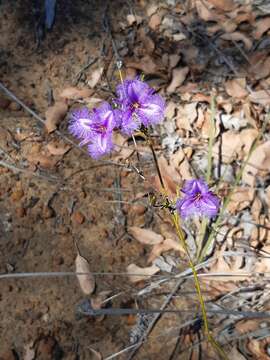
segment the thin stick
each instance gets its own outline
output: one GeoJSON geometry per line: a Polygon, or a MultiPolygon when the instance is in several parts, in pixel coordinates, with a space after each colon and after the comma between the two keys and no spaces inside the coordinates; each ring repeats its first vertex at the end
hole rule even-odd
{"type": "Polygon", "coordinates": [[[165,190],[165,186],[163,181],[160,169],[158,162],[158,160],[152,143],[150,139],[148,140],[149,146],[150,148],[152,153],[156,169],[158,174],[159,180],[163,189],[164,190],[165,190]]]}
{"type": "MultiPolygon", "coordinates": [[[[143,344],[148,336],[150,334],[156,323],[159,319],[161,315],[161,313],[157,313],[149,325],[145,333],[138,342],[136,346],[127,359],[128,360],[132,360],[136,354],[137,352],[143,344]]],[[[183,282],[183,279],[179,279],[174,287],[172,291],[164,302],[161,307],[161,310],[165,310],[165,309],[170,302],[181,286],[183,282]]]]}
{"type": "Polygon", "coordinates": [[[59,181],[61,180],[56,177],[50,177],[37,173],[30,171],[26,169],[20,168],[12,164],[6,162],[2,160],[0,160],[0,166],[6,167],[8,169],[16,173],[20,173],[20,172],[25,174],[37,177],[41,179],[42,179],[53,182],[59,181]]]}

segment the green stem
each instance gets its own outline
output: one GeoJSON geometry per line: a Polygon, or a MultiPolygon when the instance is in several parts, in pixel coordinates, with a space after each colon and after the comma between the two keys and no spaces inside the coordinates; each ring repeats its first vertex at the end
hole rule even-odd
{"type": "Polygon", "coordinates": [[[176,229],[177,234],[181,244],[188,258],[189,265],[192,271],[196,290],[200,304],[204,326],[204,328],[207,339],[211,344],[216,351],[223,359],[228,360],[228,358],[225,352],[213,337],[210,331],[208,319],[204,300],[202,294],[200,285],[199,280],[196,269],[194,265],[187,246],[185,240],[183,232],[180,226],[179,225],[179,221],[178,217],[176,213],[173,213],[172,216],[174,225],[176,229]]]}

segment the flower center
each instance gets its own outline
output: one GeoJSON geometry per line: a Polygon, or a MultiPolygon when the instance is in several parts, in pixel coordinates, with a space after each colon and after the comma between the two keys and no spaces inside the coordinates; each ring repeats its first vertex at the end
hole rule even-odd
{"type": "Polygon", "coordinates": [[[135,103],[132,103],[132,109],[134,110],[139,108],[140,106],[141,105],[137,102],[133,102],[135,103]]]}
{"type": "Polygon", "coordinates": [[[95,128],[95,131],[98,133],[102,134],[106,133],[106,129],[107,130],[105,126],[103,125],[101,125],[97,124],[95,128]]]}
{"type": "Polygon", "coordinates": [[[199,191],[198,193],[196,193],[194,197],[194,201],[200,201],[202,199],[202,195],[199,191]]]}

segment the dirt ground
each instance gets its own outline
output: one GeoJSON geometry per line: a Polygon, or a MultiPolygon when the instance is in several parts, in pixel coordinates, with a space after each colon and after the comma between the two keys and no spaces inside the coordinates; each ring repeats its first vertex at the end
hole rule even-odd
{"type": "MultiPolygon", "coordinates": [[[[139,165],[130,140],[125,143],[127,155],[124,151],[114,154],[109,160],[114,164],[103,161],[96,162],[80,149],[66,143],[59,133],[47,134],[42,123],[33,117],[16,102],[5,95],[0,95],[0,159],[15,166],[0,166],[0,273],[74,272],[77,249],[88,260],[91,271],[97,273],[95,292],[91,297],[83,294],[76,277],[71,275],[0,279],[0,360],[106,359],[131,345],[131,335],[134,328],[144,318],[133,315],[91,317],[77,315],[82,302],[88,300],[99,302],[113,295],[118,296],[109,304],[120,308],[159,308],[175,285],[174,281],[143,297],[138,296],[139,290],[150,284],[150,280],[134,285],[124,274],[128,266],[133,263],[145,267],[151,253],[150,249],[134,239],[126,229],[132,226],[150,228],[163,235],[168,232],[167,211],[150,207],[148,192],[152,189],[154,169],[151,154],[139,137],[137,141],[140,157],[139,165]],[[132,163],[142,168],[146,181],[131,167],[132,163]],[[52,153],[56,143],[59,149],[69,146],[63,154],[52,153]]],[[[192,48],[178,36],[159,32],[160,20],[156,17],[157,3],[121,1],[58,1],[55,23],[52,29],[42,34],[38,14],[31,0],[23,1],[0,1],[0,66],[1,82],[25,104],[44,119],[47,109],[57,101],[63,89],[71,86],[90,87],[94,72],[103,67],[103,76],[92,88],[91,98],[112,99],[112,90],[119,80],[116,65],[116,57],[110,35],[115,39],[120,57],[124,59],[126,75],[134,75],[135,69],[148,75],[149,82],[174,102],[179,101],[177,87],[183,84],[189,70],[188,81],[183,86],[180,97],[186,104],[196,100],[184,94],[200,92],[201,102],[209,104],[209,97],[202,99],[211,88],[223,89],[223,80],[231,71],[223,57],[215,55],[215,49],[207,47],[202,38],[196,38],[192,48]],[[185,73],[183,81],[171,82],[171,73],[179,61],[184,68],[190,67],[185,73]],[[146,22],[151,27],[151,35],[148,39],[142,30],[146,22]],[[144,54],[146,47],[151,53],[151,62],[144,54]],[[140,26],[134,30],[136,20],[140,26]],[[176,56],[182,47],[183,54],[176,56]],[[195,46],[199,53],[194,56],[195,46]]],[[[137,352],[136,360],[191,359],[188,354],[178,352],[179,347],[201,338],[196,331],[202,328],[200,321],[182,333],[178,326],[191,318],[186,314],[175,313],[163,315],[150,337],[150,341],[137,352]],[[183,343],[178,342],[180,335],[183,343]]],[[[174,296],[172,307],[194,306],[194,289],[191,281],[183,284],[181,296],[174,296]]],[[[161,17],[174,11],[174,16],[182,16],[182,2],[165,1],[159,6],[161,17]]],[[[241,67],[244,61],[234,45],[224,48],[224,54],[232,59],[231,67],[241,67]]],[[[154,131],[155,145],[158,151],[164,147],[164,130],[169,131],[171,125],[154,131]]],[[[179,261],[177,247],[169,247],[174,268],[186,269],[184,257],[179,261]]],[[[256,103],[249,114],[257,125],[262,120],[263,112],[255,106],[268,105],[269,99],[266,104],[256,103]]],[[[201,169],[193,157],[183,168],[180,180],[184,180],[190,164],[200,173],[201,169]]],[[[68,114],[59,125],[59,131],[71,139],[67,131],[68,114]]],[[[200,143],[187,137],[186,146],[206,147],[205,137],[200,143]]],[[[191,128],[179,120],[177,134],[181,136],[191,128]]],[[[176,142],[173,132],[167,139],[167,155],[176,142]]],[[[205,29],[202,24],[191,22],[190,34],[198,28],[202,35],[205,29]]],[[[167,22],[162,23],[163,29],[177,27],[169,16],[167,22]]],[[[239,32],[249,31],[247,15],[239,32]]],[[[250,241],[255,248],[260,249],[269,241],[264,239],[260,244],[250,241]]],[[[164,165],[176,180],[179,175],[172,169],[172,165],[164,165]]],[[[216,287],[211,296],[220,298],[220,287],[216,287]]],[[[229,104],[221,101],[219,105],[226,113],[229,104]]],[[[242,104],[232,101],[232,108],[238,111],[242,104]]],[[[207,125],[195,130],[195,135],[206,131],[207,125]]],[[[128,359],[128,351],[118,355],[118,359],[128,359]]],[[[203,359],[215,359],[210,351],[203,359]]],[[[251,358],[256,359],[256,352],[252,347],[251,358]]],[[[69,101],[68,106],[73,107],[76,102],[69,101]]],[[[190,21],[185,14],[184,25],[190,21]]],[[[267,179],[261,188],[267,189],[267,179]]],[[[269,87],[269,73],[265,82],[269,87]]],[[[243,37],[244,45],[249,41],[243,37]]],[[[199,154],[199,163],[203,164],[199,154]]]]}

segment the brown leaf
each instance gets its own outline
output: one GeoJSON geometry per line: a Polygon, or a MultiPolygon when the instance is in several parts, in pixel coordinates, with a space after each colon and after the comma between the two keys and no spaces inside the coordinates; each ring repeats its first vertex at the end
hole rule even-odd
{"type": "Polygon", "coordinates": [[[87,82],[87,83],[90,88],[94,88],[97,85],[101,78],[103,73],[104,67],[100,66],[92,72],[90,78],[87,82]]]}
{"type": "Polygon", "coordinates": [[[56,101],[54,105],[48,108],[45,114],[46,117],[45,126],[48,132],[49,133],[50,133],[57,129],[58,124],[59,124],[66,114],[68,110],[68,108],[67,104],[63,101],[56,101]]]}
{"type": "Polygon", "coordinates": [[[269,360],[269,356],[266,352],[266,347],[268,346],[269,342],[269,336],[265,338],[260,340],[258,339],[250,339],[247,344],[247,351],[254,356],[251,357],[254,359],[265,360],[269,360]]]}
{"type": "Polygon", "coordinates": [[[186,78],[189,72],[189,68],[187,67],[183,67],[181,68],[177,68],[173,69],[172,74],[172,78],[171,82],[167,88],[168,89],[166,89],[168,93],[173,93],[176,89],[178,87],[182,85],[186,78]]]}
{"type": "Polygon", "coordinates": [[[157,14],[153,14],[150,19],[149,22],[149,26],[152,30],[156,30],[159,26],[161,23],[161,17],[157,14]]]}
{"type": "Polygon", "coordinates": [[[72,146],[66,145],[60,145],[56,142],[54,141],[47,144],[47,148],[50,154],[53,155],[60,156],[65,154],[71,147],[72,146]]]}
{"type": "Polygon", "coordinates": [[[249,206],[254,197],[254,189],[247,188],[243,187],[237,187],[232,195],[229,203],[227,208],[229,212],[234,214],[235,213],[239,212],[248,206],[249,206]]]}
{"type": "Polygon", "coordinates": [[[173,250],[182,252],[184,251],[179,241],[177,241],[171,238],[167,238],[160,244],[154,245],[150,254],[149,255],[148,259],[148,263],[151,263],[164,252],[166,252],[170,250],[173,250]]]}
{"type": "Polygon", "coordinates": [[[35,355],[34,342],[29,342],[31,343],[27,343],[24,347],[24,353],[23,360],[33,360],[35,359],[35,355]]]}
{"type": "Polygon", "coordinates": [[[89,97],[93,94],[93,90],[87,88],[79,89],[75,87],[68,87],[64,89],[63,89],[59,96],[61,97],[61,98],[74,100],[81,99],[89,97]]]}
{"type": "Polygon", "coordinates": [[[217,21],[216,15],[215,12],[211,11],[206,4],[207,3],[200,1],[202,0],[196,0],[196,6],[198,14],[199,17],[205,21],[217,21]]]}
{"type": "Polygon", "coordinates": [[[103,358],[102,354],[99,352],[90,347],[88,347],[88,348],[92,354],[92,357],[91,355],[90,360],[102,360],[103,358]]]}
{"type": "Polygon", "coordinates": [[[260,322],[258,319],[244,319],[246,320],[242,320],[238,321],[235,325],[235,328],[239,334],[243,334],[254,331],[255,330],[259,328],[260,322]]]}
{"type": "Polygon", "coordinates": [[[226,11],[230,11],[234,9],[236,5],[233,0],[208,0],[212,5],[218,9],[226,11]]]}
{"type": "Polygon", "coordinates": [[[56,165],[57,161],[56,159],[41,153],[35,153],[27,155],[27,160],[31,163],[36,164],[34,165],[39,165],[44,168],[52,168],[56,165]]]}
{"type": "Polygon", "coordinates": [[[149,279],[149,277],[155,274],[161,270],[155,265],[153,265],[149,267],[142,268],[134,264],[130,264],[127,268],[127,272],[129,275],[129,277],[130,281],[134,283],[149,279]],[[137,274],[135,275],[132,274],[137,274]]]}
{"type": "Polygon", "coordinates": [[[269,172],[270,164],[270,141],[268,141],[263,144],[259,145],[254,151],[251,156],[248,163],[245,167],[244,169],[242,178],[243,182],[253,187],[255,184],[256,177],[260,172],[262,176],[264,176],[269,172]]]}
{"type": "Polygon", "coordinates": [[[255,31],[254,29],[253,35],[255,38],[255,39],[259,40],[264,33],[270,28],[270,17],[265,17],[256,21],[254,25],[255,27],[255,31]]]}
{"type": "Polygon", "coordinates": [[[244,34],[240,32],[236,31],[237,32],[229,33],[228,33],[221,35],[221,38],[225,40],[236,41],[242,41],[244,44],[247,50],[249,50],[252,48],[252,44],[253,44],[251,39],[249,38],[244,34]]]}
{"type": "Polygon", "coordinates": [[[268,56],[264,56],[261,60],[257,61],[249,70],[252,74],[253,77],[257,80],[259,80],[268,77],[270,73],[270,57],[268,56]]]}
{"type": "Polygon", "coordinates": [[[248,91],[244,88],[246,88],[246,82],[245,78],[240,78],[236,79],[228,80],[225,84],[225,89],[229,96],[231,96],[237,98],[242,98],[248,95],[248,91]]]}
{"type": "Polygon", "coordinates": [[[270,99],[269,90],[268,92],[264,90],[253,91],[249,96],[249,99],[251,102],[265,106],[266,106],[270,105],[270,99]]]}
{"type": "Polygon", "coordinates": [[[137,240],[143,244],[152,245],[158,244],[162,242],[164,240],[162,236],[159,234],[158,234],[151,230],[147,229],[143,229],[136,226],[134,226],[128,228],[128,232],[137,240]]]}
{"type": "Polygon", "coordinates": [[[189,103],[178,107],[177,110],[176,122],[177,126],[179,129],[183,129],[187,131],[193,131],[191,126],[196,119],[197,117],[197,103],[189,103]]]}
{"type": "Polygon", "coordinates": [[[78,280],[81,288],[84,294],[89,295],[93,293],[95,289],[95,279],[93,275],[91,274],[89,264],[87,260],[78,253],[75,262],[76,269],[76,273],[88,273],[84,275],[77,275],[78,280]]]}
{"type": "Polygon", "coordinates": [[[157,63],[154,61],[152,56],[146,55],[144,57],[137,61],[128,61],[126,64],[127,68],[128,67],[134,68],[143,72],[146,74],[159,74],[161,69],[162,69],[161,65],[157,63]]]}
{"type": "Polygon", "coordinates": [[[105,290],[103,291],[102,291],[95,296],[93,297],[91,297],[91,305],[94,310],[97,310],[102,308],[105,304],[104,302],[108,297],[111,293],[111,291],[105,290]]]}

